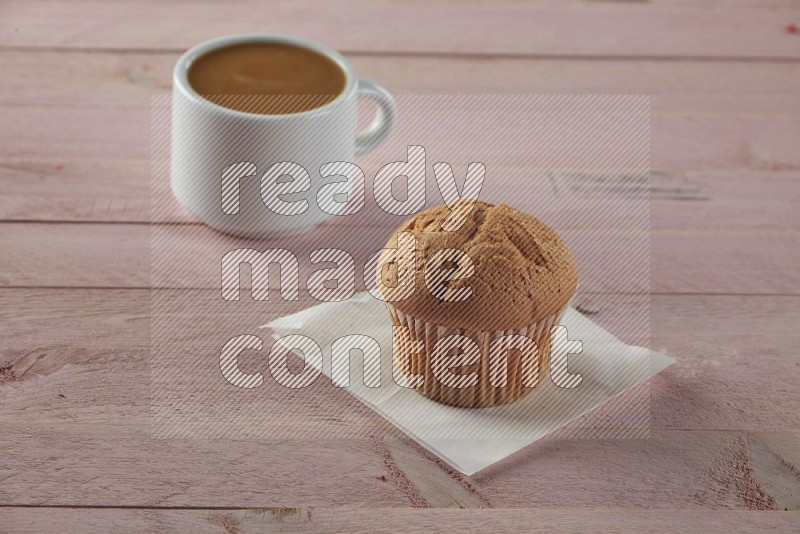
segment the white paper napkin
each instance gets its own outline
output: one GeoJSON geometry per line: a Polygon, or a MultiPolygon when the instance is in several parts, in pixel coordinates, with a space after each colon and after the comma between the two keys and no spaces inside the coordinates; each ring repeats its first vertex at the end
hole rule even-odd
{"type": "Polygon", "coordinates": [[[463,473],[470,475],[512,454],[673,364],[673,358],[644,348],[627,345],[570,307],[561,322],[567,329],[570,340],[582,341],[582,353],[567,355],[569,373],[582,375],[580,386],[570,389],[556,386],[550,379],[544,379],[533,393],[512,404],[490,408],[475,409],[452,407],[431,400],[413,390],[397,385],[392,378],[392,327],[385,305],[364,291],[346,301],[321,304],[270,322],[261,328],[271,328],[277,337],[298,333],[313,339],[323,351],[322,373],[331,377],[331,345],[336,339],[353,334],[371,336],[381,347],[381,375],[380,388],[365,387],[363,377],[363,358],[351,356],[349,385],[344,388],[432,452],[463,473]]]}

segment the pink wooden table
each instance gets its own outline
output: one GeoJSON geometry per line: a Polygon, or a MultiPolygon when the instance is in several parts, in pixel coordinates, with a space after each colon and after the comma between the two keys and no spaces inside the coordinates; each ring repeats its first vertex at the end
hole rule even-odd
{"type": "MultiPolygon", "coordinates": [[[[790,0],[725,0],[700,4],[682,0],[640,2],[440,2],[354,1],[270,3],[142,0],[129,2],[6,0],[0,2],[0,531],[109,532],[180,531],[228,533],[282,529],[395,531],[398,527],[451,529],[667,529],[725,531],[748,528],[796,531],[800,522],[800,365],[797,328],[800,312],[800,36],[785,29],[800,20],[800,8],[790,0]],[[381,81],[394,93],[631,93],[652,95],[652,278],[651,347],[674,355],[679,363],[650,381],[652,431],[647,440],[544,440],[470,478],[458,474],[365,409],[358,413],[377,430],[359,439],[301,440],[153,440],[150,431],[149,275],[150,197],[150,98],[170,92],[170,69],[181,51],[209,37],[244,32],[279,32],[316,39],[344,51],[362,76],[381,81]]],[[[636,304],[624,295],[593,295],[604,310],[595,319],[609,329],[636,304]]]]}

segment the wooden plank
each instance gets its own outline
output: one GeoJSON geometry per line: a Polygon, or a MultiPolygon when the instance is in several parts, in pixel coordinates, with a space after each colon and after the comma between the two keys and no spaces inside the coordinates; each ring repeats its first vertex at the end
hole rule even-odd
{"type": "Polygon", "coordinates": [[[319,440],[295,439],[246,441],[192,440],[152,440],[146,419],[133,420],[120,414],[124,419],[115,425],[103,424],[31,426],[27,428],[21,423],[6,423],[0,441],[4,455],[1,473],[0,500],[6,504],[23,504],[173,506],[228,506],[232,505],[259,506],[271,503],[278,506],[408,506],[412,503],[402,489],[390,481],[383,459],[375,453],[370,440],[319,440]]]}
{"type": "MultiPolygon", "coordinates": [[[[10,150],[0,162],[0,218],[8,220],[146,222],[151,219],[151,194],[166,195],[170,205],[168,211],[161,210],[154,215],[154,220],[166,222],[185,222],[195,220],[174,203],[165,183],[168,177],[159,175],[151,188],[150,164],[142,155],[139,160],[98,158],[100,149],[96,154],[82,154],[78,160],[63,159],[57,154],[21,158],[10,150]]],[[[796,171],[789,151],[782,157],[770,156],[769,165],[786,171],[755,169],[709,170],[679,170],[694,167],[693,161],[703,160],[699,167],[719,165],[763,167],[749,156],[737,156],[738,164],[727,151],[739,152],[741,139],[730,138],[731,145],[710,156],[706,150],[715,151],[714,146],[694,147],[694,154],[688,149],[676,157],[664,155],[663,166],[652,165],[657,169],[676,167],[673,171],[657,170],[652,173],[650,191],[653,207],[653,222],[656,227],[729,226],[745,227],[790,226],[797,224],[796,198],[792,194],[796,171]],[[762,209],[765,202],[772,206],[768,218],[762,209]]],[[[568,194],[577,185],[575,175],[588,181],[615,178],[617,171],[593,171],[587,167],[568,170],[547,167],[547,161],[537,166],[534,155],[513,158],[505,154],[495,154],[493,148],[485,161],[488,173],[482,198],[494,201],[508,201],[507,191],[518,185],[545,187],[548,195],[552,187],[558,187],[568,194]]],[[[382,218],[372,199],[372,178],[383,163],[404,158],[405,145],[395,144],[359,161],[367,176],[367,211],[341,222],[371,224],[382,218]]],[[[614,183],[591,185],[595,195],[587,200],[595,201],[601,192],[607,201],[622,198],[626,191],[614,193],[614,183]]],[[[471,160],[469,147],[444,151],[456,169],[471,160]]],[[[428,193],[431,204],[441,202],[434,179],[428,179],[428,193]]],[[[27,140],[17,139],[18,147],[29,146],[31,154],[40,151],[32,138],[27,140]]],[[[518,207],[524,210],[535,195],[517,196],[518,207]]],[[[564,212],[553,212],[556,217],[572,217],[564,212]]],[[[437,140],[422,145],[438,147],[437,140]]],[[[546,219],[548,212],[533,211],[546,219]]],[[[671,135],[676,139],[682,134],[675,130],[671,135]]],[[[100,125],[96,136],[108,127],[100,125]]],[[[608,216],[624,216],[625,210],[608,216]]],[[[576,205],[572,205],[579,212],[588,211],[576,205]]],[[[784,137],[787,144],[792,137],[784,137]]],[[[665,146],[673,142],[665,139],[665,146]]]]}
{"type": "MultiPolygon", "coordinates": [[[[0,166],[0,184],[0,218],[7,220],[126,222],[147,222],[151,220],[151,197],[150,162],[146,160],[78,160],[66,162],[61,159],[49,160],[16,159],[1,161],[0,166]]],[[[187,214],[183,214],[183,220],[190,220],[187,214]]]]}
{"type": "Polygon", "coordinates": [[[236,32],[278,32],[316,39],[343,50],[368,50],[374,52],[413,52],[507,54],[528,54],[542,56],[605,56],[797,58],[799,51],[784,29],[794,12],[790,9],[769,10],[752,7],[729,7],[715,10],[715,6],[618,4],[606,2],[584,4],[520,3],[511,1],[484,3],[473,1],[460,5],[456,20],[451,3],[415,1],[401,5],[389,1],[353,3],[306,1],[266,6],[254,3],[243,3],[235,10],[213,3],[200,3],[188,10],[185,3],[165,2],[116,2],[111,5],[89,1],[66,4],[52,1],[7,2],[2,20],[0,46],[81,47],[135,49],[183,49],[208,38],[228,34],[235,25],[236,32]],[[329,21],[339,20],[346,11],[351,29],[329,21]],[[581,35],[575,39],[565,39],[563,35],[581,35]],[[387,21],[391,21],[392,31],[387,31],[387,21]]]}
{"type": "MultiPolygon", "coordinates": [[[[235,441],[192,439],[166,441],[149,439],[146,427],[94,425],[27,425],[11,423],[0,438],[4,450],[3,479],[0,497],[6,505],[71,506],[201,507],[308,506],[390,507],[429,506],[428,500],[419,500],[419,490],[409,482],[394,481],[381,456],[372,450],[373,442],[365,439],[329,440],[292,439],[235,441]]],[[[776,510],[778,501],[763,490],[762,472],[751,468],[749,439],[747,433],[716,431],[652,431],[648,440],[580,440],[546,439],[466,480],[489,506],[501,508],[562,507],[621,506],[627,508],[731,509],[776,510]],[[588,466],[587,456],[595,460],[588,466]]],[[[800,488],[800,482],[791,480],[791,466],[784,468],[792,493],[779,501],[788,509],[800,488]]],[[[432,463],[427,467],[430,478],[449,477],[432,463]]],[[[417,461],[425,465],[424,452],[417,448],[417,461]]],[[[783,432],[796,441],[800,434],[783,432]]]]}
{"type": "MultiPolygon", "coordinates": [[[[737,224],[745,225],[747,213],[761,217],[760,205],[744,210],[738,202],[766,198],[773,190],[754,186],[751,177],[772,179],[760,169],[797,169],[794,153],[796,130],[788,122],[799,110],[793,94],[800,83],[800,70],[776,65],[702,65],[680,62],[578,62],[511,60],[473,60],[445,61],[433,58],[395,58],[385,61],[372,57],[356,57],[356,65],[397,92],[462,92],[464,86],[475,87],[474,82],[503,78],[503,91],[517,92],[602,91],[653,92],[653,165],[656,169],[676,167],[678,171],[655,173],[656,200],[674,197],[705,200],[710,194],[725,195],[734,176],[711,176],[722,183],[705,186],[702,173],[679,171],[699,167],[741,166],[759,169],[757,174],[738,173],[737,187],[748,187],[748,191],[730,190],[730,199],[736,199],[737,224]]],[[[173,54],[139,54],[27,52],[0,52],[0,65],[12,75],[0,80],[5,111],[16,128],[8,129],[0,174],[3,179],[0,194],[0,216],[15,220],[51,220],[56,212],[63,220],[138,221],[148,220],[149,176],[149,122],[146,116],[151,94],[166,94],[173,54]],[[37,132],[30,128],[30,107],[48,115],[37,132]],[[43,81],[38,75],[43,66],[53,73],[43,81]],[[80,191],[93,191],[91,199],[84,198],[80,191]],[[40,147],[43,139],[49,140],[46,153],[40,147]]],[[[775,207],[773,221],[785,220],[794,210],[791,196],[778,191],[772,197],[789,203],[783,212],[775,207]]],[[[685,220],[687,215],[708,213],[710,207],[668,206],[681,211],[680,217],[666,217],[675,224],[685,220]]],[[[412,127],[420,121],[412,116],[403,120],[412,127]]]]}
{"type": "Polygon", "coordinates": [[[191,531],[200,534],[243,534],[267,530],[317,532],[372,532],[377,534],[426,531],[444,528],[459,532],[514,531],[528,530],[545,531],[622,531],[673,532],[676,527],[711,533],[725,533],[736,531],[790,530],[800,519],[797,512],[780,513],[725,510],[688,511],[672,508],[660,510],[633,510],[621,508],[568,509],[460,510],[357,509],[343,508],[281,508],[173,510],[154,509],[40,508],[9,507],[0,509],[0,520],[11,528],[11,532],[57,530],[63,532],[106,532],[110,533],[191,531]]]}
{"type": "MultiPolygon", "coordinates": [[[[23,505],[233,507],[237,510],[46,509],[0,508],[0,525],[62,530],[139,530],[183,527],[229,531],[334,524],[341,528],[462,523],[474,527],[504,524],[519,531],[533,524],[581,528],[609,521],[609,528],[674,528],[676,510],[703,510],[702,517],[676,512],[694,528],[790,528],[783,514],[741,514],[729,509],[797,510],[800,499],[799,381],[792,326],[800,319],[796,297],[655,296],[652,345],[680,356],[680,363],[632,393],[651,395],[653,431],[648,441],[577,441],[555,436],[470,479],[459,476],[348,397],[324,389],[294,400],[261,398],[261,420],[275,425],[277,409],[289,422],[323,429],[329,438],[312,442],[310,431],[291,440],[150,440],[150,305],[146,225],[52,225],[8,224],[0,225],[0,247],[12,255],[0,257],[1,283],[139,287],[131,290],[0,289],[2,338],[0,342],[0,502],[23,505]],[[532,503],[570,507],[566,521],[560,511],[540,510],[521,518],[506,511],[485,521],[468,515],[406,518],[399,510],[359,511],[352,507],[465,506],[531,507],[532,503]],[[671,509],[662,511],[579,510],[575,507],[620,506],[671,509]],[[278,509],[239,510],[267,504],[278,509]]],[[[508,87],[598,91],[594,86],[663,93],[655,108],[653,165],[666,171],[655,179],[654,286],[664,292],[788,293],[797,285],[798,224],[794,186],[797,168],[797,49],[782,29],[797,7],[780,1],[775,10],[755,9],[748,1],[717,8],[659,1],[650,6],[532,6],[512,2],[476,7],[464,17],[466,32],[457,38],[436,32],[450,13],[442,3],[415,13],[386,2],[366,7],[351,20],[364,22],[365,32],[337,35],[297,15],[311,6],[323,14],[337,7],[307,3],[273,9],[274,20],[340,46],[360,45],[359,67],[396,91],[458,93],[452,78],[486,93],[510,76],[508,87]],[[419,27],[386,34],[373,22],[380,15],[401,23],[427,15],[419,27]],[[470,49],[471,35],[503,25],[508,33],[491,32],[484,49],[470,49]],[[532,14],[550,29],[529,37],[532,14]],[[562,39],[564,27],[589,39],[562,39]],[[636,67],[656,73],[636,82],[636,67]],[[617,22],[635,26],[621,39],[617,22]],[[631,50],[658,60],[640,62],[631,50]],[[538,62],[541,57],[559,57],[567,61],[538,62]],[[479,82],[469,81],[469,72],[482,74],[479,82]],[[746,61],[707,62],[711,57],[746,61]],[[575,79],[565,72],[579,64],[575,79]]],[[[194,13],[156,26],[154,17],[189,14],[187,6],[42,2],[29,6],[16,2],[11,17],[0,17],[0,45],[85,47],[77,55],[19,49],[0,53],[12,75],[0,83],[0,115],[9,128],[1,135],[0,220],[148,221],[148,97],[166,93],[174,52],[223,27],[219,6],[193,5],[194,13]],[[55,63],[69,57],[43,84],[33,81],[37,57],[55,63]],[[164,46],[173,54],[131,51],[164,46]],[[116,47],[122,55],[97,53],[105,46],[116,47]],[[90,203],[79,191],[94,193],[90,203]]],[[[220,316],[197,314],[195,300],[180,298],[174,322],[191,349],[210,347],[232,325],[239,329],[308,304],[304,301],[271,306],[265,313],[253,302],[220,316]]],[[[647,334],[630,327],[630,316],[646,312],[645,295],[581,295],[603,306],[598,320],[645,344],[647,334]]],[[[182,240],[177,264],[202,266],[222,240],[182,240]]],[[[630,399],[623,396],[565,430],[607,428],[630,399]]],[[[255,9],[244,23],[263,31],[264,8],[241,4],[241,11],[255,9]]],[[[386,228],[353,234],[367,239],[355,247],[380,246],[386,228]]],[[[600,271],[614,249],[581,260],[600,271]]],[[[192,267],[179,269],[170,283],[204,276],[192,267]]],[[[201,227],[182,226],[175,233],[206,235],[201,227]]],[[[345,226],[316,237],[332,242],[345,226]]],[[[588,288],[609,289],[589,279],[588,288]]]]}
{"type": "MultiPolygon", "coordinates": [[[[51,160],[37,159],[0,159],[0,220],[28,222],[89,222],[148,223],[154,219],[161,222],[200,223],[170,198],[157,210],[152,209],[151,192],[160,190],[151,185],[150,162],[143,160],[51,160]],[[83,191],[93,191],[91,196],[84,195],[83,191]]],[[[798,200],[794,194],[799,171],[729,170],[654,172],[650,176],[650,223],[654,229],[724,228],[729,230],[746,229],[790,228],[800,226],[798,200]],[[764,209],[765,204],[770,207],[767,214],[764,209]]],[[[583,213],[599,213],[595,199],[586,198],[587,208],[578,204],[580,195],[576,194],[573,202],[547,205],[539,195],[513,199],[515,207],[531,212],[551,224],[577,222],[583,213]]],[[[370,201],[363,212],[347,218],[336,218],[331,224],[373,224],[387,217],[370,201]]],[[[609,210],[602,217],[603,224],[634,227],[642,221],[637,211],[609,210]]],[[[492,184],[506,176],[504,168],[489,166],[486,190],[492,190],[492,184]]],[[[431,179],[427,192],[430,203],[441,203],[440,193],[431,179]]],[[[575,185],[568,175],[554,172],[553,177],[568,187],[575,185]]],[[[481,197],[488,200],[511,201],[497,189],[495,198],[481,197]]],[[[607,185],[606,199],[611,200],[621,196],[612,196],[612,183],[607,185]]],[[[528,183],[546,178],[545,173],[537,173],[528,183]]],[[[522,175],[521,169],[509,169],[513,175],[522,175]]],[[[372,187],[372,176],[368,176],[368,188],[372,187]]]]}
{"type": "MultiPolygon", "coordinates": [[[[650,380],[651,424],[654,429],[779,430],[800,428],[800,370],[794,348],[793,326],[800,318],[800,297],[765,297],[668,295],[642,296],[580,293],[577,302],[588,301],[602,310],[591,318],[627,342],[649,346],[675,356],[679,363],[650,380]]],[[[0,321],[4,334],[0,342],[0,367],[7,367],[15,380],[0,384],[0,421],[14,423],[24,413],[27,420],[63,424],[119,424],[119,409],[132,425],[148,420],[150,395],[151,299],[149,290],[92,290],[0,289],[0,321]],[[86,391],[91,392],[91,402],[86,402],[86,391]],[[103,376],[124,378],[104,381],[103,376]]],[[[197,356],[217,355],[222,344],[233,335],[248,333],[267,336],[256,328],[273,318],[304,308],[312,303],[307,295],[297,302],[262,302],[242,301],[225,307],[225,314],[207,312],[220,308],[216,292],[163,292],[174,297],[171,309],[157,308],[174,329],[170,339],[178,340],[182,348],[196,351],[197,356]]],[[[350,407],[359,424],[371,426],[378,424],[346,394],[333,395],[328,389],[319,389],[319,395],[350,407]]],[[[584,425],[601,425],[603,419],[624,406],[624,399],[580,423],[584,425]]],[[[298,406],[325,411],[325,407],[308,403],[309,397],[298,396],[298,406]]],[[[264,364],[255,353],[247,363],[260,370],[264,364]]],[[[364,436],[358,426],[342,431],[364,436]]]]}
{"type": "MultiPolygon", "coordinates": [[[[157,226],[151,242],[151,227],[143,225],[4,223],[0,228],[0,248],[15,252],[0,258],[0,285],[16,287],[64,287],[175,288],[220,288],[219,267],[223,255],[236,248],[287,249],[298,257],[302,282],[314,268],[309,259],[310,252],[319,248],[339,248],[351,253],[356,263],[356,288],[363,287],[363,265],[370,255],[384,246],[397,221],[389,221],[380,226],[352,227],[344,233],[341,226],[323,226],[300,236],[268,241],[233,238],[199,225],[157,226]],[[155,270],[150,270],[151,252],[155,270]]],[[[766,294],[793,293],[798,286],[798,272],[794,267],[800,260],[800,233],[796,227],[783,230],[728,231],[722,230],[655,230],[650,233],[650,284],[646,278],[647,268],[634,263],[620,264],[616,259],[623,254],[647,262],[647,233],[597,229],[562,231],[564,239],[570,244],[582,270],[582,287],[587,291],[624,291],[645,292],[766,294]]],[[[269,287],[278,287],[279,279],[273,275],[269,287]]]]}
{"type": "MultiPolygon", "coordinates": [[[[42,158],[64,162],[79,159],[128,159],[149,160],[151,156],[151,117],[148,109],[138,106],[61,106],[45,107],[37,105],[0,105],[0,118],[6,126],[0,133],[0,158],[31,159],[42,158]]],[[[787,108],[783,113],[718,113],[702,114],[691,110],[675,113],[654,111],[651,115],[651,167],[663,170],[703,170],[747,167],[755,162],[751,146],[776,138],[789,143],[797,137],[795,124],[800,113],[796,108],[787,108]]],[[[421,96],[408,96],[400,99],[400,120],[390,142],[369,156],[373,159],[383,157],[383,162],[395,160],[407,144],[442,146],[444,142],[441,136],[432,139],[430,108],[440,105],[441,101],[425,103],[421,96]]],[[[464,152],[470,148],[464,129],[463,115],[475,110],[478,104],[452,99],[448,106],[449,113],[436,116],[442,131],[457,132],[465,141],[464,152]]],[[[504,165],[529,161],[531,147],[544,132],[535,129],[532,135],[516,137],[517,148],[528,146],[528,153],[517,151],[515,159],[503,160],[504,165]]],[[[480,125],[485,135],[492,134],[499,138],[508,127],[508,118],[486,115],[480,125]]],[[[794,160],[790,159],[783,165],[780,158],[790,156],[778,154],[768,156],[768,168],[794,168],[794,160]]],[[[543,158],[540,165],[566,165],[564,161],[547,161],[564,155],[559,150],[543,158]]],[[[764,168],[763,156],[757,152],[755,158],[757,168],[764,168]]],[[[468,160],[480,156],[473,150],[460,156],[468,160]]],[[[576,125],[571,131],[574,136],[580,135],[580,126],[576,125]]],[[[531,129],[538,124],[534,118],[528,118],[531,129]]],[[[713,96],[699,99],[713,100],[713,96]]]]}
{"type": "MultiPolygon", "coordinates": [[[[2,290],[0,363],[5,370],[0,384],[1,470],[0,501],[9,504],[163,506],[329,506],[488,505],[501,507],[552,506],[600,506],[704,508],[795,508],[800,485],[795,473],[800,461],[799,376],[792,329],[800,317],[800,297],[764,297],[654,296],[651,317],[652,346],[676,356],[680,363],[649,381],[652,432],[647,440],[606,440],[549,438],[470,478],[460,477],[344,393],[317,389],[302,396],[265,399],[253,405],[236,404],[238,412],[273,410],[267,424],[274,424],[278,413],[297,424],[294,438],[285,435],[279,440],[155,440],[150,437],[150,292],[134,290],[2,290]],[[344,425],[325,426],[328,438],[308,439],[313,426],[340,418],[344,425]],[[749,333],[731,338],[731,332],[749,333]]],[[[218,350],[211,342],[221,334],[242,333],[276,315],[307,305],[307,301],[279,306],[234,305],[225,316],[190,312],[204,306],[179,294],[173,324],[195,346],[218,350]]],[[[591,295],[603,311],[594,318],[615,333],[644,308],[642,299],[634,296],[591,295]]],[[[572,429],[602,427],[612,413],[624,409],[624,398],[573,423],[572,429]]]]}
{"type": "MultiPolygon", "coordinates": [[[[785,111],[787,105],[796,110],[798,105],[790,100],[800,84],[800,68],[790,64],[758,63],[744,61],[696,62],[673,60],[621,60],[612,58],[600,60],[573,60],[551,59],[402,56],[378,56],[354,51],[347,56],[360,76],[378,81],[396,94],[647,94],[657,97],[657,111],[685,111],[710,112],[727,111],[731,113],[785,111]],[[747,99],[744,95],[771,95],[779,99],[747,99]]],[[[172,69],[179,56],[177,52],[130,52],[33,49],[32,50],[0,49],[0,66],[6,74],[0,81],[0,104],[16,104],[117,106],[122,105],[149,106],[151,95],[169,93],[172,69]],[[48,71],[48,77],[40,76],[43,69],[48,71]]]]}
{"type": "MultiPolygon", "coordinates": [[[[356,56],[355,65],[366,75],[380,80],[397,93],[438,93],[496,91],[496,79],[503,79],[502,90],[513,93],[602,92],[653,93],[653,166],[678,170],[656,172],[653,177],[653,200],[725,201],[724,215],[735,214],[735,221],[725,220],[724,225],[786,225],[795,210],[791,175],[763,173],[762,169],[798,169],[793,147],[797,129],[783,127],[799,110],[793,94],[800,85],[800,70],[779,65],[737,63],[700,65],[687,62],[491,60],[444,60],[433,58],[383,58],[356,56]],[[694,171],[694,167],[742,166],[757,169],[752,171],[694,171]],[[772,202],[771,218],[764,219],[761,201],[772,202]],[[710,140],[693,141],[707,134],[710,140]]],[[[15,220],[149,221],[149,108],[151,94],[166,94],[169,86],[169,71],[176,54],[133,54],[0,51],[0,65],[9,75],[0,80],[0,103],[18,127],[9,129],[5,152],[0,160],[0,218],[15,220]],[[55,109],[34,133],[28,112],[33,106],[43,114],[55,109]],[[51,74],[43,80],[39,74],[44,67],[51,74]],[[46,152],[41,149],[43,139],[49,139],[46,152]],[[85,116],[98,118],[87,124],[85,116]],[[115,154],[124,159],[108,159],[115,154]],[[93,191],[89,199],[83,191],[93,191]]],[[[662,208],[656,201],[653,216],[657,225],[723,224],[708,218],[717,208],[670,202],[662,208]]],[[[520,173],[520,169],[491,167],[492,176],[520,173]]],[[[166,220],[189,220],[178,213],[166,220]]],[[[417,125],[418,119],[409,116],[404,122],[417,125]]]]}
{"type": "MultiPolygon", "coordinates": [[[[752,445],[747,434],[708,431],[684,432],[653,431],[648,440],[621,440],[603,443],[597,440],[573,440],[566,444],[557,440],[542,441],[472,477],[489,499],[502,495],[504,507],[526,507],[534,503],[543,507],[561,506],[565,503],[577,507],[581,505],[610,506],[624,501],[626,507],[706,509],[723,508],[759,510],[777,510],[778,502],[761,487],[765,473],[753,469],[752,445]],[[598,458],[598,462],[587,466],[586,457],[598,458]],[[577,491],[578,497],[573,500],[571,493],[577,491]]],[[[800,483],[791,472],[791,467],[784,467],[784,475],[794,479],[791,487],[792,497],[781,500],[781,510],[792,505],[800,487],[800,483]]]]}

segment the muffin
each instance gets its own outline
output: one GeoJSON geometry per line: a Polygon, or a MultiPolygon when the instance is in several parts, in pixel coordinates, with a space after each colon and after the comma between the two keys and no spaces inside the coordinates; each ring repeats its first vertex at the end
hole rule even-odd
{"type": "MultiPolygon", "coordinates": [[[[577,288],[577,268],[571,252],[555,231],[534,217],[507,206],[477,201],[464,222],[456,231],[444,231],[443,224],[452,211],[445,204],[423,211],[400,226],[390,238],[378,264],[377,276],[393,325],[397,327],[394,348],[395,365],[400,377],[408,379],[420,393],[436,401],[461,407],[489,407],[513,402],[532,392],[548,375],[552,334],[550,329],[558,324],[577,288]],[[414,280],[413,292],[399,290],[400,282],[414,280]],[[397,244],[410,242],[407,232],[414,235],[414,248],[397,244]],[[398,249],[392,262],[386,255],[390,249],[398,249]],[[437,270],[450,275],[436,277],[437,270]]],[[[468,204],[462,201],[453,209],[465,211],[468,204]]]]}

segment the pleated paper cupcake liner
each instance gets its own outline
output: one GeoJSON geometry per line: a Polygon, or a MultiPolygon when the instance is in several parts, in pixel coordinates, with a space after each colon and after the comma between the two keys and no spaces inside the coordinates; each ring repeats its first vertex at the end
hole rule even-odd
{"type": "MultiPolygon", "coordinates": [[[[421,379],[422,383],[416,386],[417,391],[435,401],[461,407],[489,407],[511,403],[533,392],[540,383],[548,377],[552,339],[552,328],[558,325],[569,304],[554,314],[525,327],[507,330],[477,331],[453,328],[426,322],[405,313],[386,302],[393,325],[400,328],[394,342],[394,363],[401,376],[413,384],[421,379]],[[438,354],[434,354],[437,342],[455,334],[468,337],[476,343],[480,354],[478,361],[453,372],[454,376],[447,378],[443,369],[444,357],[457,351],[440,350],[438,354]],[[535,346],[518,337],[514,338],[504,336],[523,336],[535,342],[535,346]],[[495,353],[495,365],[491,365],[490,351],[495,353]],[[501,365],[498,355],[505,355],[505,360],[501,365]],[[506,377],[503,381],[502,370],[506,368],[506,377]]],[[[452,348],[454,338],[441,342],[452,348]]]]}

